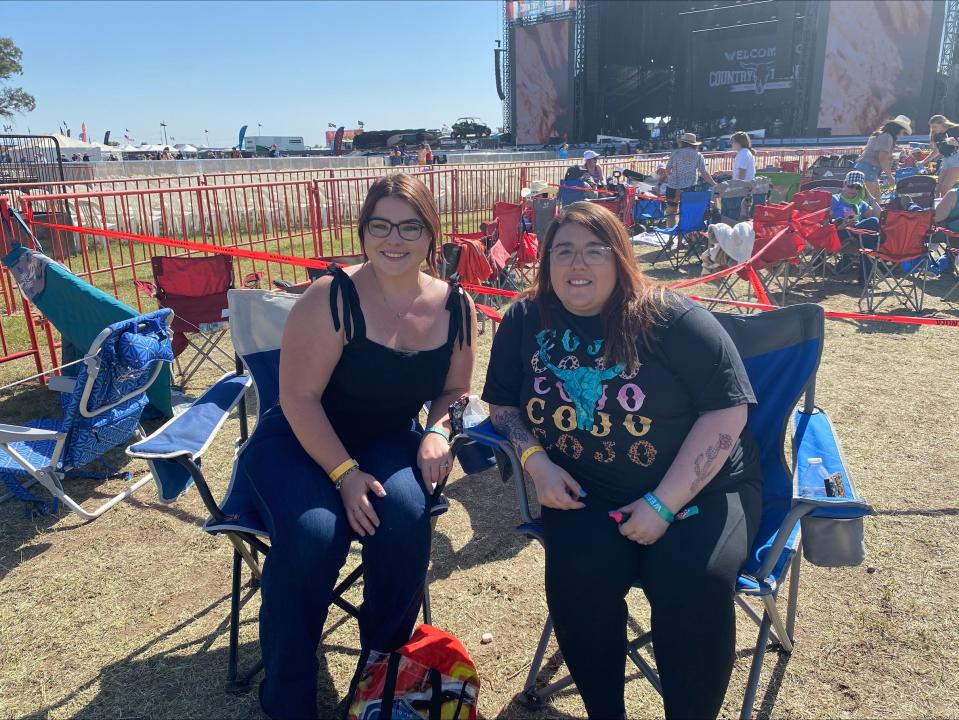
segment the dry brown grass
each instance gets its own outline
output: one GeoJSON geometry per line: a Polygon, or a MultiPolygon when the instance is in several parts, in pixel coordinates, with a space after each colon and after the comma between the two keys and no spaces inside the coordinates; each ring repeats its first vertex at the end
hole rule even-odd
{"type": "MultiPolygon", "coordinates": [[[[796,649],[792,657],[768,655],[756,711],[781,717],[938,717],[959,715],[957,569],[959,447],[955,425],[958,334],[955,329],[830,322],[817,399],[831,412],[860,491],[879,513],[866,523],[868,560],[861,568],[829,570],[804,565],[796,649]]],[[[26,520],[18,501],[0,504],[0,717],[260,717],[255,692],[237,696],[224,692],[230,557],[230,544],[199,532],[205,513],[195,490],[171,506],[161,506],[147,489],[92,524],[82,524],[73,515],[26,520]]],[[[439,520],[432,553],[431,582],[435,623],[459,636],[473,654],[483,678],[480,708],[483,717],[579,717],[584,709],[574,690],[563,692],[542,712],[530,713],[512,701],[522,684],[545,614],[542,580],[543,550],[512,532],[518,517],[512,492],[493,471],[470,477],[455,476],[449,486],[450,512],[439,520]],[[483,632],[493,632],[493,643],[480,645],[483,632]]],[[[357,654],[356,624],[333,609],[321,662],[321,709],[329,716],[345,691],[357,654]]],[[[722,715],[738,715],[755,628],[741,616],[738,660],[722,715]]],[[[232,419],[203,463],[215,489],[225,489],[238,423],[232,419]]],[[[48,392],[34,390],[0,398],[0,415],[8,423],[55,408],[48,392]]],[[[626,698],[631,717],[660,717],[662,705],[649,686],[632,672],[626,698]]],[[[257,658],[256,597],[244,609],[240,662],[257,658]]],[[[70,483],[78,498],[96,499],[119,483],[79,481],[70,483]]],[[[849,288],[836,284],[824,304],[836,309],[855,309],[849,288]]],[[[481,386],[490,341],[482,336],[476,386],[481,386]]],[[[947,283],[932,283],[929,304],[935,310],[947,283]]],[[[641,598],[630,599],[641,624],[647,618],[641,598]]],[[[145,468],[116,454],[112,460],[140,473],[145,468]]],[[[189,389],[195,393],[215,376],[211,372],[189,389]]],[[[675,275],[657,270],[663,280],[675,275]]]]}

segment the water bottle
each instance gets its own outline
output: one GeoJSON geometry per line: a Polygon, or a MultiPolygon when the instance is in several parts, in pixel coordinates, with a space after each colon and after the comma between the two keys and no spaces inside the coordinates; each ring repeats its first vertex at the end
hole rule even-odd
{"type": "Polygon", "coordinates": [[[826,482],[830,475],[824,466],[821,458],[817,457],[810,457],[807,462],[807,467],[803,476],[802,489],[802,495],[813,496],[817,494],[816,488],[821,487],[827,487],[826,482]]]}

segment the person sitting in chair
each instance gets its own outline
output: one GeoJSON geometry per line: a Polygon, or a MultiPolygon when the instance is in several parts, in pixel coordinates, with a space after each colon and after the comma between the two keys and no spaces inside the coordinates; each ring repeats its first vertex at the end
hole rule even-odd
{"type": "Polygon", "coordinates": [[[708,311],[681,296],[659,288],[637,269],[626,230],[615,215],[593,203],[578,202],[563,211],[546,232],[534,288],[509,308],[494,338],[483,397],[489,404],[494,427],[512,443],[526,473],[532,478],[541,507],[546,551],[546,596],[559,645],[591,718],[625,718],[626,593],[638,581],[651,605],[653,641],[667,718],[718,716],[735,659],[734,591],[738,573],[747,557],[761,512],[761,473],[756,445],[745,426],[748,406],[756,401],[734,342],[708,311]],[[619,523],[610,512],[624,513],[619,523]]]}
{"type": "Polygon", "coordinates": [[[858,283],[864,284],[871,271],[871,259],[859,253],[860,239],[863,247],[877,248],[879,235],[853,235],[848,228],[878,232],[881,208],[875,198],[869,193],[864,173],[855,169],[846,174],[842,190],[833,195],[831,212],[833,221],[836,226],[838,236],[843,245],[843,256],[861,256],[858,283]]]}
{"type": "Polygon", "coordinates": [[[265,674],[260,690],[261,707],[270,718],[316,718],[317,650],[334,585],[353,540],[360,540],[365,571],[364,598],[359,621],[361,646],[376,651],[392,651],[409,639],[423,601],[430,545],[430,495],[451,470],[449,404],[469,391],[476,342],[473,303],[462,290],[435,278],[435,246],[442,228],[429,188],[408,175],[394,174],[373,182],[360,212],[357,229],[366,262],[346,269],[333,266],[331,274],[316,280],[290,312],[281,345],[279,405],[265,412],[242,456],[239,470],[269,531],[272,545],[263,569],[260,635],[265,674]],[[413,429],[423,404],[431,401],[425,432],[413,429]]]}

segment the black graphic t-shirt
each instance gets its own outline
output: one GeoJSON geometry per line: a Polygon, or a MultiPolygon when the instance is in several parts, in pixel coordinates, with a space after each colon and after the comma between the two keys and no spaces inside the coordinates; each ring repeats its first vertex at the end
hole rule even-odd
{"type": "MultiPolygon", "coordinates": [[[[550,325],[544,328],[536,301],[520,300],[509,308],[494,338],[483,398],[490,404],[518,407],[549,457],[576,478],[588,492],[618,504],[626,504],[657,488],[700,413],[756,402],[745,370],[731,338],[707,310],[677,295],[668,295],[663,319],[656,328],[652,350],[637,342],[640,366],[631,372],[622,366],[605,367],[603,329],[600,316],[580,317],[566,311],[559,305],[550,309],[550,325]]],[[[760,483],[758,453],[748,430],[744,430],[719,474],[705,487],[704,492],[723,490],[740,481],[760,483]]]]}

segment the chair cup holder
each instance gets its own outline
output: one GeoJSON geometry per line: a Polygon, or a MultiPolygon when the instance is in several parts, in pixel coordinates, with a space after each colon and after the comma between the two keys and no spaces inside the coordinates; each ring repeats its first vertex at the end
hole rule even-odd
{"type": "Polygon", "coordinates": [[[841,519],[819,518],[807,516],[800,519],[803,554],[806,560],[812,564],[821,567],[851,567],[860,565],[865,560],[864,527],[863,518],[849,519],[841,519]]]}

